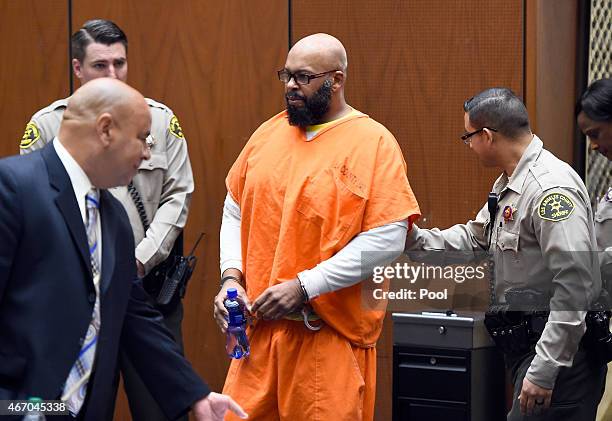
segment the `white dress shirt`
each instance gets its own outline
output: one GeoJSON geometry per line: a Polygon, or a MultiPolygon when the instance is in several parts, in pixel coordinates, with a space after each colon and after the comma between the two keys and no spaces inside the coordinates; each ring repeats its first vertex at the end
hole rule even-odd
{"type": "MultiPolygon", "coordinates": [[[[53,138],[53,146],[69,177],[72,185],[74,194],[79,207],[83,223],[86,227],[87,223],[86,206],[86,196],[89,192],[94,187],[86,174],[57,137],[53,138]]],[[[101,231],[102,221],[100,211],[98,214],[99,218],[96,233],[100,259],[100,275],[102,272],[102,240],[101,231]]]]}

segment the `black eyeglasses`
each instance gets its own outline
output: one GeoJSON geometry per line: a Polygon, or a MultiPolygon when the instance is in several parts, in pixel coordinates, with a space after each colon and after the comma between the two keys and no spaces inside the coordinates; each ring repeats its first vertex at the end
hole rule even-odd
{"type": "Polygon", "coordinates": [[[297,84],[301,85],[305,85],[309,84],[312,79],[319,78],[327,74],[338,71],[339,70],[332,70],[316,74],[294,73],[289,72],[287,69],[282,69],[277,72],[279,80],[284,83],[288,83],[293,78],[297,84]]]}
{"type": "Polygon", "coordinates": [[[495,132],[499,131],[496,129],[487,127],[483,127],[483,128],[476,130],[472,132],[468,132],[463,135],[460,137],[461,139],[466,145],[470,143],[470,138],[475,135],[481,132],[485,129],[491,130],[491,131],[495,132]]]}

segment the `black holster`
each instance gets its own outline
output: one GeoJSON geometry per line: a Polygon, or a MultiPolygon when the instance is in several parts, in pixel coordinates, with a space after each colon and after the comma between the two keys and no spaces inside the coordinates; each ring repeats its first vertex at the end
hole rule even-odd
{"type": "Polygon", "coordinates": [[[593,310],[588,312],[585,319],[587,329],[583,339],[583,344],[588,351],[593,354],[593,358],[602,365],[612,361],[612,334],[610,331],[610,320],[612,317],[612,312],[610,309],[609,300],[607,294],[603,294],[595,305],[593,310]]]}
{"type": "Polygon", "coordinates": [[[500,351],[509,356],[515,357],[529,352],[533,350],[543,331],[549,314],[547,310],[549,299],[546,293],[530,289],[521,289],[511,288],[504,293],[506,304],[500,305],[493,305],[486,314],[484,322],[490,335],[500,351]]]}
{"type": "Polygon", "coordinates": [[[511,356],[517,356],[525,354],[533,350],[535,344],[539,339],[544,328],[548,315],[546,312],[526,312],[514,311],[508,310],[508,305],[492,306],[485,316],[484,323],[489,333],[499,350],[505,354],[511,356]]]}
{"type": "Polygon", "coordinates": [[[183,253],[183,232],[177,238],[169,255],[166,259],[153,268],[142,280],[144,289],[151,296],[151,301],[155,306],[159,310],[164,314],[168,314],[172,312],[180,302],[182,296],[176,293],[167,303],[161,304],[156,300],[168,277],[174,272],[182,257],[183,253]]]}

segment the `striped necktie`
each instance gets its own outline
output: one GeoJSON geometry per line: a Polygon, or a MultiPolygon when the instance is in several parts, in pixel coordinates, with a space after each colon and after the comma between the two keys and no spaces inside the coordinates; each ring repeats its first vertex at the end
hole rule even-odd
{"type": "Polygon", "coordinates": [[[96,295],[92,319],[89,325],[85,339],[77,359],[70,372],[63,391],[62,398],[71,414],[75,416],[79,413],[85,398],[88,381],[92,371],[100,325],[100,300],[99,296],[100,270],[100,253],[97,238],[99,219],[99,192],[92,188],[85,197],[86,202],[87,220],[86,229],[94,284],[96,295]]]}

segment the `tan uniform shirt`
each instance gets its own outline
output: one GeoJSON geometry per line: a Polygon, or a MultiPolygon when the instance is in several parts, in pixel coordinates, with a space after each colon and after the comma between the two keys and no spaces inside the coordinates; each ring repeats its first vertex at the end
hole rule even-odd
{"type": "Polygon", "coordinates": [[[595,229],[598,247],[603,252],[600,256],[600,262],[602,269],[602,275],[608,284],[608,290],[611,291],[612,275],[612,186],[600,200],[597,206],[597,210],[595,214],[595,229]]]}
{"type": "MultiPolygon", "coordinates": [[[[168,256],[176,239],[185,225],[194,184],[186,141],[177,119],[171,110],[163,104],[147,98],[152,118],[151,134],[155,140],[151,150],[151,159],[142,163],[133,181],[142,199],[150,226],[145,235],[144,229],[136,207],[126,187],[121,187],[110,189],[114,196],[118,198],[126,209],[134,234],[136,246],[136,258],[144,265],[146,274],[168,256]]],[[[20,145],[20,152],[24,154],[41,148],[57,135],[68,98],[57,101],[37,112],[28,123],[20,145]]]]}
{"type": "Polygon", "coordinates": [[[586,305],[599,295],[601,280],[596,270],[595,241],[592,211],[586,189],[582,181],[570,166],[544,149],[542,141],[535,135],[510,178],[504,173],[496,181],[492,190],[499,194],[498,211],[494,218],[490,218],[487,205],[480,210],[475,220],[443,230],[435,229],[428,230],[415,228],[409,233],[406,246],[406,250],[482,250],[487,248],[491,232],[490,252],[495,255],[495,294],[499,304],[505,302],[504,294],[510,288],[529,288],[547,292],[550,296],[551,312],[543,333],[536,346],[536,354],[527,373],[527,378],[538,386],[553,389],[560,367],[570,366],[585,330],[586,305]]]}

